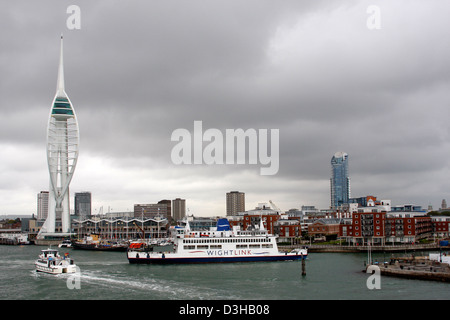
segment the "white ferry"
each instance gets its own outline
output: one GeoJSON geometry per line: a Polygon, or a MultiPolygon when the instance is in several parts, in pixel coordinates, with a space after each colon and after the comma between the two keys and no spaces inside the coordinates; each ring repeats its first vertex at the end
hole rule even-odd
{"type": "Polygon", "coordinates": [[[44,250],[41,250],[39,257],[35,262],[36,271],[43,272],[51,274],[72,273],[76,273],[76,266],[71,258],[66,254],[62,257],[60,256],[58,251],[53,249],[48,249],[44,250]]]}
{"type": "Polygon", "coordinates": [[[127,253],[129,263],[155,264],[186,263],[245,262],[294,260],[307,259],[307,248],[297,249],[288,252],[279,252],[278,249],[275,236],[268,233],[261,224],[260,228],[250,231],[241,231],[239,226],[234,226],[232,230],[227,219],[219,219],[216,227],[208,231],[191,231],[188,221],[185,228],[179,227],[172,228],[173,236],[173,245],[166,249],[137,242],[130,244],[127,253]]]}

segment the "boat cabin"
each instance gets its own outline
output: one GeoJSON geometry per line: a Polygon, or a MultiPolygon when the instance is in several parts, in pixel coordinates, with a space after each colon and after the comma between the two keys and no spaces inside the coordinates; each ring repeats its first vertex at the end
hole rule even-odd
{"type": "Polygon", "coordinates": [[[58,255],[58,250],[48,249],[44,250],[41,250],[41,254],[42,254],[44,258],[55,257],[59,256],[58,255]]]}

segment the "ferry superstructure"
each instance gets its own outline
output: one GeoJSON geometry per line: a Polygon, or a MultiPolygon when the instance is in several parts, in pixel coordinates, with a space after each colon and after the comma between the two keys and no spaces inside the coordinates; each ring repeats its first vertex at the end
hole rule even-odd
{"type": "Polygon", "coordinates": [[[227,219],[219,219],[216,227],[208,231],[191,231],[188,223],[183,227],[176,227],[172,229],[173,235],[173,245],[168,249],[163,249],[142,243],[132,243],[127,252],[127,257],[130,263],[154,264],[187,263],[213,263],[271,261],[293,260],[306,259],[308,254],[306,248],[296,249],[290,252],[279,252],[276,240],[276,236],[269,234],[266,230],[261,227],[253,230],[241,231],[239,227],[235,225],[232,230],[227,219]]]}

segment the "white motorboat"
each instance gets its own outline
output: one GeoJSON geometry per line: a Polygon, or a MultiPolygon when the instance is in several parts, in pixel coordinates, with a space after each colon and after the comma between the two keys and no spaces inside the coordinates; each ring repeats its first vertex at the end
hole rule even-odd
{"type": "Polygon", "coordinates": [[[57,246],[60,248],[70,248],[72,247],[72,243],[71,240],[63,240],[62,243],[61,243],[57,246]]]}
{"type": "Polygon", "coordinates": [[[52,249],[41,250],[41,255],[40,253],[38,260],[35,261],[36,271],[43,272],[51,274],[74,273],[76,272],[76,266],[73,260],[69,256],[67,252],[64,256],[60,256],[58,250],[52,249]]]}

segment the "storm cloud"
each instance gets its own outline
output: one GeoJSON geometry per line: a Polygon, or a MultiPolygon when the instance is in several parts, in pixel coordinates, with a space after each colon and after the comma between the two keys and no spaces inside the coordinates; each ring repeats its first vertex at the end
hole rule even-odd
{"type": "Polygon", "coordinates": [[[109,207],[116,211],[132,210],[133,203],[151,203],[164,199],[185,198],[191,213],[199,215],[225,215],[225,192],[236,190],[246,192],[247,208],[272,200],[285,211],[305,204],[327,209],[330,204],[329,184],[331,156],[337,151],[348,152],[352,196],[374,195],[397,204],[412,203],[437,208],[449,192],[450,120],[450,4],[435,0],[429,1],[250,1],[147,1],[22,1],[3,4],[0,14],[1,41],[0,62],[0,146],[2,150],[0,161],[0,214],[30,214],[36,212],[36,193],[49,188],[45,149],[47,120],[56,85],[60,34],[64,33],[64,53],[66,89],[76,111],[80,128],[80,154],[70,192],[92,191],[94,208],[109,207]],[[259,165],[174,165],[170,156],[175,143],[170,140],[173,130],[184,128],[192,132],[195,120],[202,121],[204,129],[280,129],[279,172],[272,176],[260,176],[259,165]],[[79,5],[81,12],[81,30],[69,30],[66,25],[68,5],[79,5]],[[367,8],[373,4],[380,9],[380,29],[369,30],[367,8]]]}

